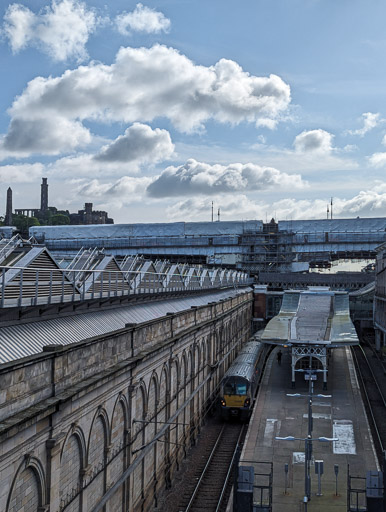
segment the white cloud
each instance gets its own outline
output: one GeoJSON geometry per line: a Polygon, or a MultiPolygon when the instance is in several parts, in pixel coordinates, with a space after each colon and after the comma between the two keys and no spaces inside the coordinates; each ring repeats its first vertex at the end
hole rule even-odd
{"type": "Polygon", "coordinates": [[[148,7],[138,3],[134,11],[127,13],[125,12],[116,17],[116,24],[119,32],[124,35],[129,35],[131,31],[150,33],[169,32],[171,23],[169,19],[164,16],[164,14],[148,7]]]}
{"type": "Polygon", "coordinates": [[[31,182],[38,178],[43,174],[44,166],[40,163],[36,163],[32,164],[13,164],[0,166],[0,182],[8,184],[9,183],[14,183],[31,182]]]}
{"type": "Polygon", "coordinates": [[[51,6],[48,6],[38,14],[33,13],[29,8],[19,4],[13,4],[9,5],[4,16],[3,32],[9,43],[13,52],[17,53],[30,45],[38,48],[52,57],[55,61],[64,61],[72,57],[79,61],[87,58],[87,52],[85,48],[89,35],[93,32],[100,21],[93,10],[87,7],[85,3],[78,0],[53,0],[51,6]]]}
{"type": "Polygon", "coordinates": [[[298,174],[290,175],[269,167],[263,167],[250,163],[246,164],[236,163],[225,166],[217,164],[213,165],[190,159],[180,167],[169,166],[162,173],[148,188],[148,194],[153,197],[166,197],[201,194],[206,195],[222,193],[231,193],[252,190],[263,190],[275,188],[303,188],[307,185],[298,174]]]}
{"type": "MultiPolygon", "coordinates": [[[[220,207],[221,220],[250,219],[264,220],[273,216],[278,220],[294,219],[324,219],[326,215],[326,207],[330,198],[313,200],[285,198],[271,203],[259,201],[254,201],[245,195],[220,195],[209,198],[194,197],[181,201],[167,208],[166,213],[170,221],[189,221],[210,220],[211,202],[214,201],[216,211],[220,207]]],[[[376,188],[361,192],[350,199],[334,198],[334,217],[339,218],[345,218],[355,216],[367,217],[386,216],[386,183],[379,183],[376,188]]]]}
{"type": "Polygon", "coordinates": [[[363,126],[361,129],[353,130],[349,130],[348,133],[352,135],[357,135],[361,137],[362,137],[368,132],[374,128],[378,125],[383,121],[380,117],[380,113],[372,113],[368,112],[362,114],[363,122],[363,126]]]}
{"type": "MultiPolygon", "coordinates": [[[[22,130],[23,121],[29,121],[27,148],[32,152],[35,145],[38,151],[41,146],[39,128],[45,120],[54,126],[57,121],[62,122],[65,118],[69,124],[63,134],[63,138],[73,137],[73,124],[88,120],[102,122],[148,122],[158,117],[168,118],[179,131],[188,132],[202,129],[205,122],[211,118],[223,123],[239,123],[243,121],[254,123],[267,119],[276,123],[281,113],[288,107],[290,100],[290,87],[277,76],[262,77],[252,76],[246,72],[235,62],[223,59],[211,67],[198,66],[174,49],[159,45],[148,48],[120,48],[114,63],[110,66],[96,63],[66,71],[61,77],[53,78],[38,77],[31,81],[9,110],[11,117],[11,132],[5,136],[4,145],[14,151],[23,150],[26,142],[25,135],[19,138],[13,129],[15,125],[22,130]]],[[[50,152],[61,151],[63,144],[58,140],[50,145],[50,152]]],[[[77,130],[81,137],[79,143],[83,145],[85,132],[77,130]]]]}
{"type": "Polygon", "coordinates": [[[382,145],[386,145],[386,133],[383,137],[381,144],[382,142],[382,145]]]}
{"type": "Polygon", "coordinates": [[[386,153],[384,152],[377,152],[379,153],[375,153],[369,157],[369,161],[372,166],[377,168],[384,167],[386,166],[386,153]]]}
{"type": "Polygon", "coordinates": [[[55,154],[71,151],[77,147],[87,145],[91,140],[91,135],[88,129],[83,126],[79,121],[70,120],[62,116],[58,116],[54,118],[37,116],[33,119],[29,119],[24,117],[17,117],[12,119],[8,133],[2,141],[3,145],[2,148],[10,153],[14,152],[19,155],[29,155],[34,153],[55,154]]]}
{"type": "Polygon", "coordinates": [[[103,198],[104,202],[114,199],[116,207],[117,205],[116,201],[126,205],[142,201],[146,188],[152,180],[152,178],[146,177],[138,177],[124,176],[113,182],[104,183],[97,179],[89,181],[80,180],[75,189],[76,195],[89,198],[103,198]]]}
{"type": "Polygon", "coordinates": [[[332,152],[332,141],[334,136],[328,132],[324,130],[320,129],[314,129],[316,130],[304,131],[300,134],[296,136],[294,143],[295,150],[302,153],[313,152],[328,154],[332,152]]]}
{"type": "Polygon", "coordinates": [[[166,130],[157,128],[153,130],[150,126],[139,123],[134,123],[131,127],[127,128],[124,135],[119,136],[117,139],[107,146],[103,147],[100,153],[94,157],[97,160],[107,162],[135,162],[139,165],[145,163],[155,163],[170,158],[174,151],[174,146],[172,143],[169,132],[166,130]]]}

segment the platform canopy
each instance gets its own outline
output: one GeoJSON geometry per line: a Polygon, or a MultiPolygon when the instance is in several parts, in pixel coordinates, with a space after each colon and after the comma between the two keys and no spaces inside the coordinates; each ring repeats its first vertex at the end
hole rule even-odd
{"type": "Polygon", "coordinates": [[[336,292],[325,289],[314,289],[303,291],[285,291],[282,304],[279,314],[268,323],[261,338],[264,343],[283,345],[322,345],[334,348],[349,345],[355,345],[359,343],[355,328],[351,320],[349,310],[349,296],[347,292],[336,292]]]}

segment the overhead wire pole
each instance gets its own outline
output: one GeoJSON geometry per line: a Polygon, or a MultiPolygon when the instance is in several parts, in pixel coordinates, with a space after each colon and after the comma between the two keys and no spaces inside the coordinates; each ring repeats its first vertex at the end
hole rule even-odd
{"type": "MultiPolygon", "coordinates": [[[[305,444],[305,475],[304,498],[303,500],[305,512],[307,512],[307,506],[308,502],[311,498],[311,479],[310,470],[312,454],[312,441],[317,440],[323,442],[335,441],[338,439],[332,438],[321,437],[314,439],[312,437],[313,425],[312,410],[313,388],[312,354],[309,355],[309,368],[304,370],[297,370],[308,373],[309,383],[309,391],[308,395],[303,395],[299,393],[291,394],[287,394],[287,396],[294,397],[308,397],[308,433],[306,438],[296,438],[291,436],[283,437],[276,437],[277,440],[304,440],[305,444]]],[[[324,398],[330,398],[331,395],[318,394],[317,397],[324,398]]]]}

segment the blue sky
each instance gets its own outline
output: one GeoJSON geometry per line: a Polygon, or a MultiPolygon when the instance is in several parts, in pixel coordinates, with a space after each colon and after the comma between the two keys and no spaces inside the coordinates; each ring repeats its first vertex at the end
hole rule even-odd
{"type": "Polygon", "coordinates": [[[326,218],[327,204],[333,196],[335,217],[386,216],[386,37],[384,29],[386,6],[384,1],[308,0],[174,0],[139,2],[124,1],[28,0],[17,3],[1,2],[0,101],[0,201],[5,211],[5,193],[9,185],[13,190],[14,208],[38,208],[41,177],[49,178],[49,205],[72,211],[80,210],[85,202],[93,202],[95,209],[106,209],[116,222],[210,221],[212,200],[222,220],[275,218],[281,219],[326,218]]]}

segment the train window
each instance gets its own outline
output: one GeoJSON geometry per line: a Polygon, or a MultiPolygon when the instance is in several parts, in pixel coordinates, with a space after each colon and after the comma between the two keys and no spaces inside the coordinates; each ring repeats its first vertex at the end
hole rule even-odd
{"type": "Polygon", "coordinates": [[[224,395],[246,395],[248,388],[248,383],[245,379],[231,378],[227,380],[226,380],[223,385],[223,391],[224,395]]]}
{"type": "Polygon", "coordinates": [[[241,395],[245,395],[247,391],[247,383],[243,382],[244,383],[238,382],[236,385],[236,394],[241,395]]]}
{"type": "Polygon", "coordinates": [[[235,394],[235,387],[233,382],[227,381],[224,386],[224,394],[227,395],[235,394]]]}

